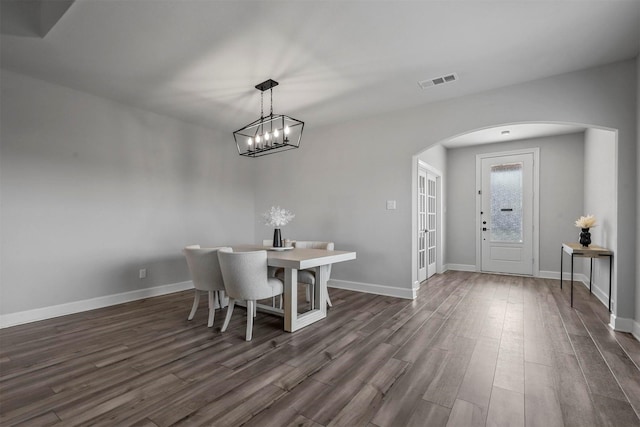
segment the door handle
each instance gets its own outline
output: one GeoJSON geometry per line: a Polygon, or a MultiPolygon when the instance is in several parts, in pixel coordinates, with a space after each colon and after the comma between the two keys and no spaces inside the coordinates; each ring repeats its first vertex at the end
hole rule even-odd
{"type": "Polygon", "coordinates": [[[483,231],[487,231],[490,230],[486,227],[483,227],[482,230],[483,231]]]}

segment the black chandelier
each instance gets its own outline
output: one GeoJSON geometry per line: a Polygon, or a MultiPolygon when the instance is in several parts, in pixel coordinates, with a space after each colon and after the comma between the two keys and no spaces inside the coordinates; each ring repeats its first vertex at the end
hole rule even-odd
{"type": "Polygon", "coordinates": [[[273,88],[279,84],[275,80],[269,79],[255,86],[255,88],[261,91],[261,117],[233,133],[239,154],[248,157],[258,157],[292,149],[299,148],[302,133],[304,126],[304,122],[285,115],[277,115],[273,113],[273,88]],[[265,117],[263,107],[264,92],[270,90],[270,113],[265,117]]]}

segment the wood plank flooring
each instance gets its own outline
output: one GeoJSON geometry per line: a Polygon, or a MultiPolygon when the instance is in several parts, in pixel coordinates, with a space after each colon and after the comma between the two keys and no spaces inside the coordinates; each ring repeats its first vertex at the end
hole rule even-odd
{"type": "Polygon", "coordinates": [[[251,342],[244,342],[245,310],[238,308],[226,333],[219,332],[226,310],[218,311],[213,329],[207,328],[206,300],[192,321],[186,321],[192,302],[192,292],[178,293],[0,330],[0,426],[172,426],[444,426],[640,426],[640,344],[631,335],[613,332],[608,326],[608,310],[583,287],[576,287],[575,309],[570,308],[568,286],[561,292],[558,281],[462,272],[450,272],[430,278],[415,301],[330,289],[333,305],[326,319],[291,335],[282,330],[282,318],[258,313],[251,342]]]}

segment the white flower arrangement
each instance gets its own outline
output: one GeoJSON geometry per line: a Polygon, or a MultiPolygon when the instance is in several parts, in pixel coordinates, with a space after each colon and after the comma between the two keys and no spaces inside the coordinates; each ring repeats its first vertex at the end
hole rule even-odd
{"type": "Polygon", "coordinates": [[[577,220],[575,222],[576,227],[583,228],[591,228],[596,226],[596,220],[594,216],[595,215],[588,215],[586,216],[582,216],[577,220]]]}
{"type": "Polygon", "coordinates": [[[282,227],[288,224],[296,215],[287,210],[278,206],[274,207],[272,206],[269,210],[263,213],[262,215],[265,220],[265,225],[269,226],[278,227],[282,227]]]}

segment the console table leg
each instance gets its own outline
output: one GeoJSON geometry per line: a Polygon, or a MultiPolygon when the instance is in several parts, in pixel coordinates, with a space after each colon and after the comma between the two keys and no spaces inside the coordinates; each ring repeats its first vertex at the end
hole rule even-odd
{"type": "Polygon", "coordinates": [[[571,302],[571,307],[573,307],[573,283],[574,265],[574,256],[575,255],[571,254],[571,298],[570,296],[571,302]]]}
{"type": "Polygon", "coordinates": [[[560,281],[561,291],[563,287],[563,259],[564,249],[561,245],[561,260],[560,277],[560,281]]]}
{"type": "Polygon", "coordinates": [[[593,258],[590,258],[590,280],[589,285],[590,295],[592,292],[592,278],[593,262],[593,258]]]}
{"type": "Polygon", "coordinates": [[[612,283],[612,260],[613,256],[611,255],[609,255],[610,262],[609,281],[609,299],[608,303],[609,303],[608,307],[610,314],[611,312],[611,303],[612,283]]]}

